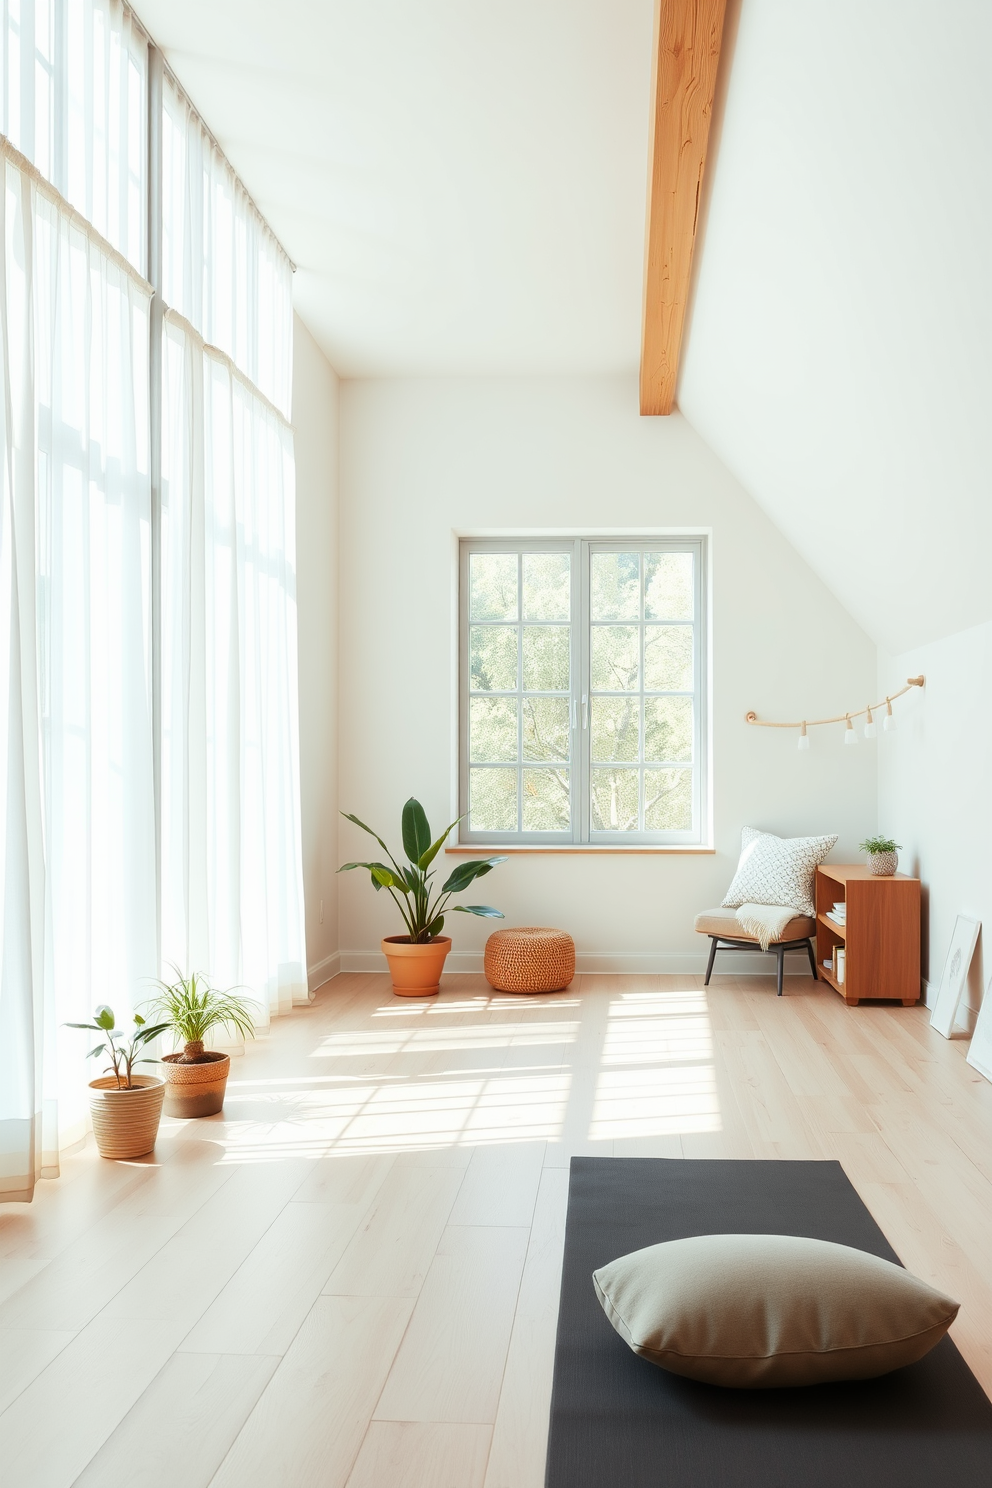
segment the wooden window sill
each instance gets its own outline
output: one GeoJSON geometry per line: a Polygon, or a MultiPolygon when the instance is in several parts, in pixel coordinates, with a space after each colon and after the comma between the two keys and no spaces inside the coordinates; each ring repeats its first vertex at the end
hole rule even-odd
{"type": "Polygon", "coordinates": [[[716,849],[708,846],[654,845],[628,845],[567,844],[557,845],[521,844],[517,845],[483,844],[477,843],[446,846],[444,850],[446,854],[458,854],[480,856],[493,856],[499,854],[573,854],[583,855],[602,854],[715,855],[716,849]]]}

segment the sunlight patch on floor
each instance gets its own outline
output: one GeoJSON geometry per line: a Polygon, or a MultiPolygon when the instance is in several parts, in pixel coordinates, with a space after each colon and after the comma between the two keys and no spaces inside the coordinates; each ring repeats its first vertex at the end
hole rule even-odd
{"type": "Polygon", "coordinates": [[[601,1140],[718,1131],[722,1129],[712,1050],[712,1037],[704,990],[625,993],[611,1002],[589,1136],[601,1140]]]}
{"type": "Polygon", "coordinates": [[[359,1031],[328,1035],[313,1052],[312,1058],[324,1057],[436,1052],[460,1049],[479,1049],[518,1045],[572,1042],[578,1034],[578,1022],[521,1023],[504,1022],[466,1025],[396,1028],[389,1031],[359,1031]]]}
{"type": "Polygon", "coordinates": [[[237,1091],[227,1100],[232,1118],[224,1127],[225,1162],[263,1161],[294,1156],[367,1155],[554,1139],[561,1130],[570,1076],[555,1066],[530,1069],[496,1070],[455,1079],[424,1074],[359,1084],[348,1081],[337,1088],[288,1087],[259,1094],[237,1091]],[[238,1104],[250,1105],[257,1114],[259,1101],[273,1105],[273,1120],[237,1120],[238,1104]]]}

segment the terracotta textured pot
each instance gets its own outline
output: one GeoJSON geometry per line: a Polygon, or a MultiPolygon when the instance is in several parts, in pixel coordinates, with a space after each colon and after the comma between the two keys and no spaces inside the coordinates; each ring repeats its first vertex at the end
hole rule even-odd
{"type": "Polygon", "coordinates": [[[94,1135],[100,1155],[109,1159],[128,1159],[143,1156],[154,1148],[162,1112],[165,1084],[159,1077],[144,1075],[132,1075],[132,1089],[119,1089],[113,1075],[90,1082],[90,1108],[94,1135]]]}
{"type": "Polygon", "coordinates": [[[892,876],[896,873],[898,865],[898,854],[895,850],[890,852],[868,854],[867,864],[870,872],[876,876],[892,876]]]}
{"type": "Polygon", "coordinates": [[[436,995],[439,991],[439,982],[444,963],[451,946],[451,937],[439,936],[432,941],[422,944],[413,944],[404,935],[384,938],[380,945],[387,958],[395,995],[413,997],[436,995]]]}
{"type": "Polygon", "coordinates": [[[165,1073],[165,1112],[169,1117],[190,1118],[216,1114],[222,1110],[230,1065],[230,1056],[217,1052],[207,1052],[205,1063],[185,1064],[178,1063],[181,1056],[177,1053],[163,1056],[162,1062],[165,1073]]]}

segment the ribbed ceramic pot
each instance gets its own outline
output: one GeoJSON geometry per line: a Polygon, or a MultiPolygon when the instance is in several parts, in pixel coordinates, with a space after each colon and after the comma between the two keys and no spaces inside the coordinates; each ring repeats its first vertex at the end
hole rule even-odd
{"type": "Polygon", "coordinates": [[[209,1050],[203,1063],[179,1064],[179,1053],[163,1056],[162,1063],[165,1070],[165,1114],[171,1117],[186,1118],[208,1116],[220,1112],[223,1106],[227,1081],[230,1070],[230,1056],[209,1050]]]}
{"type": "Polygon", "coordinates": [[[421,944],[411,943],[408,937],[397,936],[384,938],[380,945],[387,958],[395,996],[418,997],[436,995],[439,991],[439,982],[444,963],[451,946],[451,937],[439,936],[429,942],[421,944]]]}
{"type": "Polygon", "coordinates": [[[867,863],[870,872],[876,876],[892,876],[896,873],[898,865],[898,854],[895,850],[890,852],[868,854],[867,863]]]}
{"type": "Polygon", "coordinates": [[[162,1112],[165,1084],[159,1077],[132,1074],[132,1089],[120,1089],[113,1075],[90,1082],[90,1109],[95,1140],[101,1156],[110,1159],[129,1159],[146,1155],[154,1148],[162,1112]]]}

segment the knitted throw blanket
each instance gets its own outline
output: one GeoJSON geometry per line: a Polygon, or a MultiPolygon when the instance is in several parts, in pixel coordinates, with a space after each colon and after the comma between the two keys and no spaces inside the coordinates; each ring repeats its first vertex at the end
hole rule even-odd
{"type": "Polygon", "coordinates": [[[801,912],[796,907],[750,903],[745,903],[736,910],[736,917],[745,932],[757,939],[763,951],[767,951],[771,943],[778,941],[781,937],[787,924],[801,912]]]}

